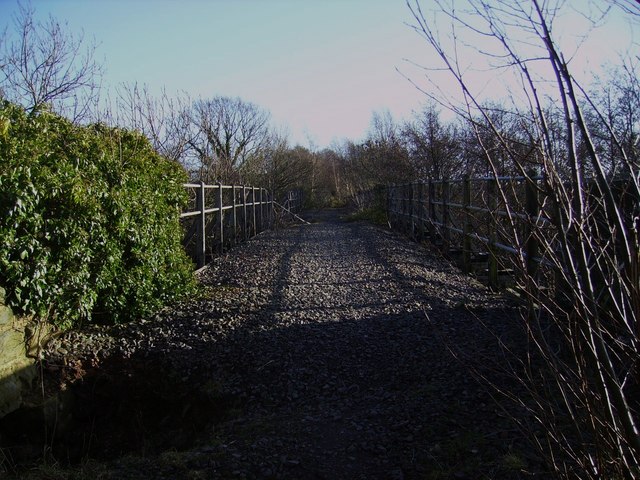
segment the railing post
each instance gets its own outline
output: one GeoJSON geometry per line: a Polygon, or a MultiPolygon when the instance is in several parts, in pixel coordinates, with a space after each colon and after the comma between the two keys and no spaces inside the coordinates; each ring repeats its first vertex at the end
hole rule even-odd
{"type": "Polygon", "coordinates": [[[273,228],[274,218],[273,191],[267,191],[268,205],[268,228],[271,229],[273,228]]]}
{"type": "Polygon", "coordinates": [[[244,184],[242,187],[242,196],[243,218],[243,224],[242,228],[243,232],[243,240],[246,240],[248,237],[248,230],[247,219],[248,221],[247,212],[247,196],[246,187],[244,184]]]}
{"type": "Polygon", "coordinates": [[[526,235],[526,242],[525,249],[527,273],[531,280],[535,282],[537,277],[538,265],[537,258],[539,254],[539,248],[536,229],[536,221],[539,211],[539,203],[536,175],[536,171],[530,170],[525,181],[525,192],[526,196],[525,201],[525,207],[527,216],[526,235]]]}
{"type": "Polygon", "coordinates": [[[260,231],[264,231],[264,219],[263,192],[263,188],[259,188],[259,200],[260,204],[259,211],[259,219],[260,231]]]}
{"type": "Polygon", "coordinates": [[[196,256],[197,264],[197,268],[202,268],[206,263],[206,236],[205,191],[205,184],[202,180],[199,187],[196,191],[196,209],[200,212],[197,218],[197,229],[196,233],[197,249],[196,256]]]}
{"type": "Polygon", "coordinates": [[[253,235],[257,235],[256,211],[256,197],[255,193],[256,187],[251,187],[252,207],[252,213],[253,231],[253,235]]]}
{"type": "Polygon", "coordinates": [[[443,241],[443,250],[445,255],[449,254],[450,242],[449,217],[449,204],[450,200],[449,195],[449,179],[442,179],[442,209],[443,241]]]}
{"type": "Polygon", "coordinates": [[[488,283],[491,288],[498,288],[498,272],[497,251],[495,246],[496,238],[496,232],[497,228],[496,224],[497,220],[496,206],[497,184],[498,179],[488,179],[487,184],[488,220],[487,224],[488,232],[488,283]]]}
{"type": "Polygon", "coordinates": [[[219,246],[219,250],[220,254],[224,253],[224,226],[223,195],[223,190],[222,185],[219,181],[218,185],[218,196],[217,200],[218,214],[218,220],[219,246]]]}
{"type": "Polygon", "coordinates": [[[470,177],[467,173],[463,179],[463,214],[464,218],[463,222],[463,235],[462,250],[463,270],[465,273],[469,273],[471,269],[471,214],[470,210],[471,202],[471,182],[470,177]]]}
{"type": "Polygon", "coordinates": [[[234,245],[237,244],[237,214],[236,210],[237,206],[236,191],[236,186],[232,184],[232,226],[233,232],[231,241],[234,245]]]}
{"type": "Polygon", "coordinates": [[[267,214],[268,229],[271,229],[273,225],[273,192],[269,190],[265,190],[265,191],[267,195],[267,202],[266,206],[268,215],[267,214]]]}

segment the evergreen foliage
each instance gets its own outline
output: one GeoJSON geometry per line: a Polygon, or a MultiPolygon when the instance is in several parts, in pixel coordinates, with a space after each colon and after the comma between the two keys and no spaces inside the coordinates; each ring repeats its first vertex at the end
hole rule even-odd
{"type": "Polygon", "coordinates": [[[191,291],[194,287],[191,264],[181,246],[182,231],[178,215],[187,198],[182,185],[187,176],[181,166],[158,155],[144,136],[138,132],[95,125],[82,127],[44,109],[27,115],[23,108],[5,101],[0,104],[0,284],[6,288],[10,305],[20,313],[44,318],[60,328],[75,326],[86,321],[116,323],[146,315],[165,304],[191,291]]]}

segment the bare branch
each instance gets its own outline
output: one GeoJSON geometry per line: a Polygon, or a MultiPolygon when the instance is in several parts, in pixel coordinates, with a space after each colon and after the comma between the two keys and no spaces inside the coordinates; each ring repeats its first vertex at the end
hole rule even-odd
{"type": "Polygon", "coordinates": [[[76,37],[66,32],[65,27],[51,16],[46,23],[37,22],[34,18],[34,9],[30,6],[21,4],[19,11],[14,20],[14,37],[11,41],[6,33],[0,45],[0,87],[5,97],[24,106],[28,111],[34,111],[47,104],[52,106],[55,111],[67,115],[77,122],[86,118],[90,107],[98,94],[102,69],[94,60],[95,45],[86,46],[82,34],[76,37]]]}
{"type": "Polygon", "coordinates": [[[232,181],[239,168],[252,157],[261,154],[268,144],[270,133],[269,126],[270,114],[256,105],[237,98],[223,97],[216,97],[210,100],[199,100],[194,103],[191,121],[196,133],[189,143],[199,154],[203,169],[203,175],[209,176],[207,180],[232,181]]]}
{"type": "Polygon", "coordinates": [[[633,394],[639,382],[638,366],[640,311],[638,219],[639,175],[637,122],[633,109],[626,106],[638,96],[637,75],[631,74],[623,89],[607,85],[605,98],[594,95],[577,82],[570,69],[572,59],[596,26],[604,22],[615,4],[631,15],[638,10],[637,2],[602,2],[574,3],[564,0],[519,2],[505,0],[456,2],[433,0],[434,10],[426,14],[417,0],[406,2],[416,22],[412,27],[426,41],[441,63],[426,70],[432,90],[413,84],[463,119],[473,133],[476,156],[481,156],[495,182],[506,218],[499,223],[501,234],[521,246],[525,241],[510,211],[519,205],[515,189],[499,180],[501,173],[512,167],[532,184],[531,165],[539,165],[545,178],[538,191],[543,197],[537,219],[545,218],[546,227],[530,229],[551,272],[545,278],[555,284],[556,294],[549,294],[527,270],[527,262],[520,249],[512,263],[520,273],[529,307],[526,322],[537,356],[545,361],[544,379],[563,400],[559,401],[530,383],[534,401],[529,407],[545,430],[546,438],[534,440],[547,453],[550,466],[560,475],[571,471],[568,461],[582,467],[586,478],[616,477],[637,478],[640,453],[637,401],[633,394]],[[488,89],[473,78],[483,61],[510,81],[502,89],[512,108],[496,108],[482,97],[488,89]],[[578,14],[587,22],[585,30],[572,38],[577,41],[565,51],[559,47],[557,22],[569,13],[578,14]],[[444,67],[460,89],[457,97],[447,92],[430,76],[444,67]],[[553,349],[539,319],[549,322],[560,336],[562,355],[553,349]],[[620,164],[622,176],[612,183],[612,166],[620,164]],[[615,104],[617,92],[624,92],[625,102],[615,104]],[[609,152],[609,164],[603,160],[602,152],[609,152]],[[517,124],[517,131],[507,128],[517,124]]]}

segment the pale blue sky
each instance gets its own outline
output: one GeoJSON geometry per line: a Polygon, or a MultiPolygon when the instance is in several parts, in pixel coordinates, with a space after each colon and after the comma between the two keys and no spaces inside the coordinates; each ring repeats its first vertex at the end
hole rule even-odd
{"type": "MultiPolygon", "coordinates": [[[[104,59],[106,71],[103,81],[105,87],[112,88],[123,82],[135,82],[148,85],[152,92],[159,92],[164,86],[169,93],[182,90],[194,97],[237,96],[270,110],[276,125],[287,128],[293,143],[308,144],[309,139],[318,147],[329,146],[332,140],[346,138],[357,140],[363,137],[369,127],[372,111],[388,108],[396,119],[408,118],[427,98],[397,72],[397,67],[428,88],[429,84],[421,80],[419,71],[406,62],[405,58],[423,65],[433,64],[432,54],[422,39],[404,24],[412,19],[404,0],[31,0],[37,15],[44,18],[49,14],[67,23],[72,32],[84,31],[87,39],[96,38],[98,59],[104,59]]],[[[18,6],[16,0],[0,0],[0,28],[7,24],[18,6]]],[[[590,50],[591,60],[599,58],[596,51],[590,50]]],[[[422,4],[427,8],[430,2],[426,0],[422,4]]]]}
{"type": "MultiPolygon", "coordinates": [[[[373,111],[388,108],[399,118],[418,108],[424,97],[394,69],[403,66],[403,57],[416,57],[426,50],[417,35],[404,25],[410,14],[403,0],[102,0],[31,0],[38,16],[45,17],[50,13],[59,20],[66,20],[71,31],[84,30],[86,38],[94,37],[98,45],[98,58],[104,58],[106,67],[104,86],[112,87],[122,82],[147,83],[153,92],[165,87],[169,92],[183,90],[195,97],[211,97],[217,95],[238,96],[270,110],[276,124],[287,127],[293,142],[307,144],[307,136],[319,147],[327,146],[335,138],[361,138],[366,131],[373,111]]],[[[0,0],[0,24],[4,24],[16,9],[15,0],[0,0]]]]}

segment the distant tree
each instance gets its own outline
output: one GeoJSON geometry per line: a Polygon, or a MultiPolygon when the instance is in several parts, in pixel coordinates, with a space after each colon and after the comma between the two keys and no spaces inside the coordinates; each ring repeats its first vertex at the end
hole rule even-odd
{"type": "Polygon", "coordinates": [[[328,157],[329,161],[326,167],[333,175],[333,182],[337,193],[340,184],[340,199],[344,200],[347,196],[353,198],[355,194],[361,191],[370,189],[377,185],[410,181],[413,177],[414,173],[410,163],[409,154],[401,134],[399,125],[394,121],[389,111],[373,112],[370,127],[366,140],[359,143],[348,141],[334,147],[334,155],[328,157]]]}
{"type": "Polygon", "coordinates": [[[345,189],[344,176],[344,171],[341,156],[332,148],[328,148],[318,152],[325,171],[325,182],[331,197],[335,203],[340,204],[345,203],[347,196],[345,189]]]}
{"type": "Polygon", "coordinates": [[[341,192],[343,185],[342,179],[341,158],[334,150],[327,149],[317,152],[309,148],[298,145],[290,147],[285,136],[281,134],[272,134],[269,142],[262,155],[254,157],[242,165],[240,173],[244,181],[258,185],[264,186],[274,192],[276,199],[282,199],[287,192],[296,189],[304,190],[304,196],[307,206],[321,206],[341,204],[344,199],[341,192]]]}
{"type": "MultiPolygon", "coordinates": [[[[535,138],[537,134],[533,131],[530,119],[526,112],[514,108],[510,109],[496,102],[488,101],[481,105],[483,112],[467,118],[460,123],[466,131],[462,135],[465,152],[463,157],[464,169],[466,173],[485,176],[496,173],[501,176],[519,175],[523,170],[527,171],[539,167],[535,138]]],[[[551,108],[547,113],[551,116],[555,113],[551,108]]],[[[563,130],[560,125],[559,133],[562,134],[563,130]]]]}
{"type": "Polygon", "coordinates": [[[189,155],[190,151],[190,142],[194,134],[194,130],[191,122],[190,99],[185,93],[170,97],[164,88],[159,96],[153,96],[146,85],[141,86],[135,83],[121,85],[117,90],[116,108],[114,114],[116,118],[111,120],[117,124],[141,131],[150,141],[157,152],[164,157],[181,163],[189,170],[195,168],[189,155]]]}
{"type": "Polygon", "coordinates": [[[589,125],[595,147],[602,158],[610,178],[618,178],[629,174],[623,170],[626,162],[632,162],[638,169],[640,162],[640,58],[632,58],[624,60],[622,64],[611,69],[603,78],[599,78],[589,96],[593,104],[587,105],[585,115],[589,125]]]}
{"type": "Polygon", "coordinates": [[[409,153],[402,138],[399,125],[394,121],[389,111],[373,112],[369,133],[365,141],[352,150],[355,162],[362,177],[364,188],[370,188],[376,184],[399,183],[409,181],[415,176],[409,160],[409,153]]]}
{"type": "Polygon", "coordinates": [[[274,180],[278,186],[277,193],[281,195],[294,188],[301,188],[305,191],[306,201],[315,203],[317,191],[319,174],[316,154],[308,148],[298,145],[273,157],[274,162],[272,172],[274,180]]]}
{"type": "Polygon", "coordinates": [[[393,145],[401,143],[400,136],[399,127],[393,118],[392,113],[387,109],[379,111],[374,111],[371,117],[369,131],[367,137],[368,139],[381,145],[393,145]]]}
{"type": "Polygon", "coordinates": [[[275,193],[276,199],[281,198],[282,194],[288,190],[301,186],[306,180],[306,170],[300,167],[291,154],[291,150],[286,134],[272,132],[262,149],[262,153],[251,157],[240,166],[239,173],[243,183],[262,186],[275,193]]]}
{"type": "Polygon", "coordinates": [[[0,93],[4,98],[21,105],[28,111],[33,111],[48,103],[55,111],[75,121],[85,120],[98,94],[101,79],[102,67],[94,61],[95,45],[86,45],[82,35],[75,36],[65,30],[66,25],[62,25],[51,16],[44,24],[34,18],[34,9],[28,4],[20,4],[13,25],[13,36],[9,36],[6,29],[0,41],[0,93]]]}
{"type": "Polygon", "coordinates": [[[264,155],[270,139],[269,113],[256,105],[238,98],[224,97],[216,97],[208,100],[199,100],[194,103],[191,112],[191,120],[194,134],[189,143],[200,163],[199,174],[201,179],[208,182],[219,181],[225,182],[240,181],[239,168],[254,156],[264,155]]]}
{"type": "Polygon", "coordinates": [[[433,102],[426,105],[420,112],[415,115],[414,119],[405,123],[402,127],[402,136],[409,152],[411,163],[419,179],[451,177],[460,174],[461,168],[461,162],[460,155],[462,148],[455,124],[445,124],[440,119],[440,114],[433,102]]]}

